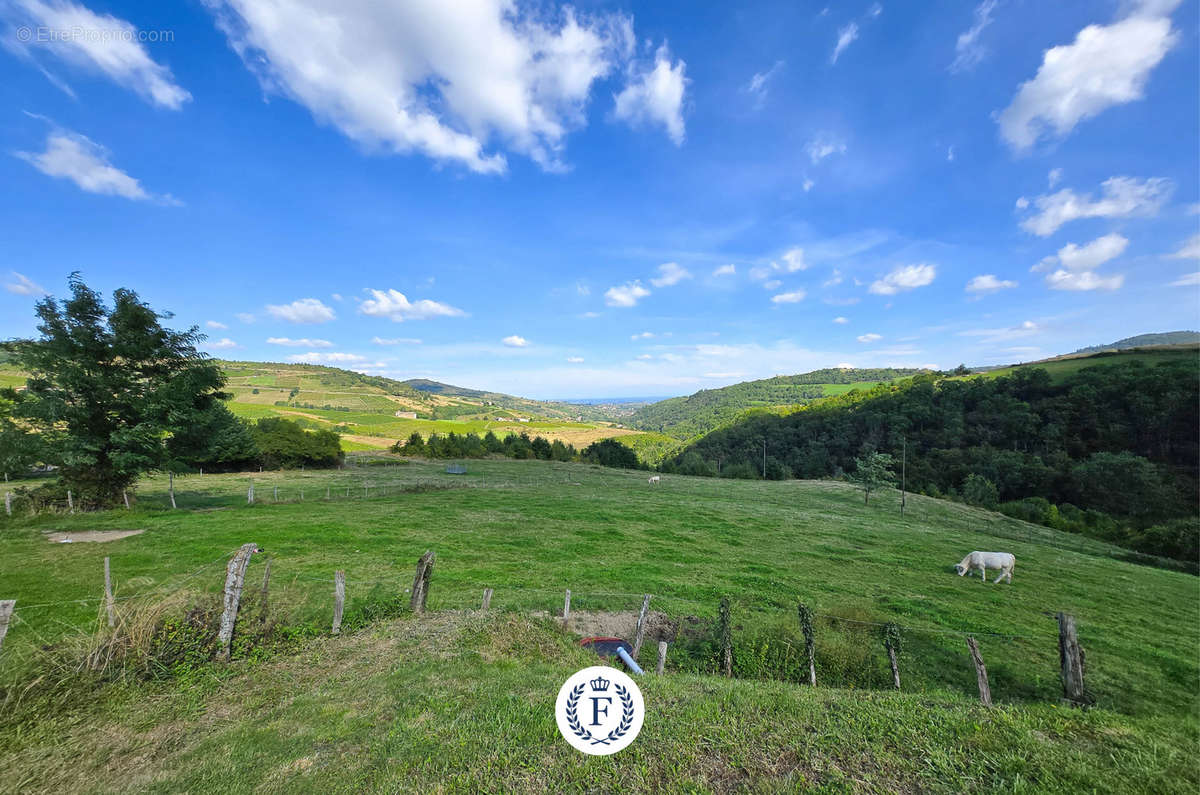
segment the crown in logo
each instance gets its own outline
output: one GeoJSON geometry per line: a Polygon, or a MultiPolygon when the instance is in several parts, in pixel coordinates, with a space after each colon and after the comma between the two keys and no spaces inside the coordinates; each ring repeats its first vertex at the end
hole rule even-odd
{"type": "Polygon", "coordinates": [[[605,692],[609,689],[610,681],[599,675],[597,678],[590,681],[589,683],[593,691],[605,692]]]}

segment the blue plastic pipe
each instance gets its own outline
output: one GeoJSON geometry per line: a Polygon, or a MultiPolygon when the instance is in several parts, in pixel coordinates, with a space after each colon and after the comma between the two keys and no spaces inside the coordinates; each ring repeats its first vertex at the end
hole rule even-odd
{"type": "Polygon", "coordinates": [[[617,654],[634,674],[644,674],[644,671],[640,668],[636,662],[622,646],[617,649],[617,654]]]}

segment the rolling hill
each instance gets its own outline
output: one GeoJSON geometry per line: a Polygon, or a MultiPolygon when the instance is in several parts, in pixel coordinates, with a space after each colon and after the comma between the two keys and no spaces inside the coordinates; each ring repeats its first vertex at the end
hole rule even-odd
{"type": "Polygon", "coordinates": [[[1103,351],[1169,345],[1190,345],[1194,346],[1200,344],[1200,332],[1187,330],[1161,333],[1151,333],[1139,335],[1122,339],[1107,345],[1090,346],[1076,350],[1074,354],[1094,353],[1103,351]]]}
{"type": "Polygon", "coordinates": [[[654,403],[637,410],[628,422],[631,426],[644,430],[659,432],[683,441],[701,436],[717,428],[735,421],[747,412],[756,410],[783,413],[813,401],[909,376],[921,371],[886,368],[870,369],[832,368],[801,374],[744,382],[717,389],[702,390],[690,396],[672,398],[654,403]]]}

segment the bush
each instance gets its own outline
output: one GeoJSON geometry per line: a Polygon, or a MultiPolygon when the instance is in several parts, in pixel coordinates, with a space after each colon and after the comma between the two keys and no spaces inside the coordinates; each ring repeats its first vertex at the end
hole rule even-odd
{"type": "Polygon", "coordinates": [[[302,466],[332,466],[341,462],[343,456],[338,434],[328,430],[306,431],[297,423],[286,419],[274,417],[259,419],[254,428],[254,438],[261,452],[264,466],[275,468],[296,468],[302,466]]]}
{"type": "Polygon", "coordinates": [[[963,482],[963,498],[965,502],[971,505],[995,511],[999,503],[999,493],[995,483],[972,472],[963,482]]]}
{"type": "Polygon", "coordinates": [[[735,479],[759,479],[761,476],[759,471],[751,464],[747,462],[738,462],[723,467],[721,471],[721,477],[735,479]]]}
{"type": "Polygon", "coordinates": [[[1140,530],[1129,531],[1130,546],[1139,552],[1193,562],[1200,558],[1200,517],[1192,517],[1172,520],[1140,530]]]}

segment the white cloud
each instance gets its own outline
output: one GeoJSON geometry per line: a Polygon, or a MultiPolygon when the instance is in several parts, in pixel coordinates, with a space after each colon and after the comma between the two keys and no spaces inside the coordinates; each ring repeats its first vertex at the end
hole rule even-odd
{"type": "Polygon", "coordinates": [[[1072,243],[1066,245],[1060,249],[1057,255],[1057,259],[1066,270],[1073,271],[1092,270],[1100,265],[1113,259],[1123,253],[1128,244],[1129,240],[1117,233],[1111,233],[1082,246],[1078,246],[1072,243]]]}
{"type": "Polygon", "coordinates": [[[752,280],[759,281],[767,278],[771,273],[771,268],[763,266],[755,266],[749,270],[749,276],[752,280]]]}
{"type": "Polygon", "coordinates": [[[311,351],[306,353],[289,356],[287,361],[301,363],[332,365],[350,365],[356,370],[380,370],[387,367],[386,362],[371,362],[367,357],[355,354],[336,352],[327,353],[311,351]]]}
{"type": "MultiPolygon", "coordinates": [[[[1101,197],[1094,200],[1091,194],[1077,194],[1069,187],[1052,194],[1038,196],[1033,202],[1037,211],[1020,221],[1020,226],[1027,231],[1042,237],[1049,236],[1065,224],[1078,219],[1098,217],[1113,218],[1154,216],[1173,191],[1173,182],[1164,178],[1140,179],[1122,176],[1110,178],[1101,183],[1101,197]]],[[[1018,209],[1026,209],[1028,202],[1024,206],[1018,202],[1018,209]]]]}
{"type": "Polygon", "coordinates": [[[834,317],[833,321],[835,324],[839,324],[843,325],[848,323],[850,321],[844,316],[834,317]]]}
{"type": "Polygon", "coordinates": [[[835,64],[842,53],[850,44],[858,38],[858,27],[857,23],[852,22],[838,31],[838,38],[833,52],[830,59],[830,64],[835,64]]]}
{"type": "Polygon", "coordinates": [[[644,123],[659,124],[665,127],[669,137],[677,146],[682,145],[685,135],[685,127],[682,113],[684,92],[688,81],[685,75],[686,63],[680,59],[673,63],[668,47],[664,44],[657,49],[653,68],[631,69],[628,85],[615,97],[614,116],[636,126],[644,123]]]}
{"type": "Polygon", "coordinates": [[[822,160],[834,154],[843,154],[848,150],[845,143],[828,135],[822,135],[813,139],[807,144],[806,151],[812,163],[817,164],[822,160]]]}
{"type": "Polygon", "coordinates": [[[635,280],[622,285],[611,287],[605,293],[606,304],[615,307],[634,307],[640,299],[650,295],[650,291],[642,286],[639,281],[635,280]]]}
{"type": "Polygon", "coordinates": [[[1183,287],[1200,286],[1200,270],[1183,276],[1175,281],[1170,283],[1170,286],[1175,287],[1183,287]]]}
{"type": "Polygon", "coordinates": [[[779,304],[784,304],[797,303],[801,301],[806,297],[806,292],[802,289],[794,291],[778,294],[771,298],[772,303],[779,304]]]}
{"type": "Polygon", "coordinates": [[[802,183],[802,188],[806,193],[810,191],[814,187],[816,183],[811,178],[805,178],[802,183]]]}
{"type": "Polygon", "coordinates": [[[653,356],[650,354],[642,354],[635,357],[639,360],[645,361],[653,359],[653,356]]]}
{"type": "Polygon", "coordinates": [[[1197,234],[1185,241],[1179,250],[1167,256],[1173,259],[1200,259],[1200,234],[1197,234]]]}
{"type": "Polygon", "coordinates": [[[784,62],[778,59],[772,67],[764,72],[754,73],[744,90],[754,98],[754,103],[756,108],[761,107],[765,101],[768,91],[768,83],[771,79],[782,67],[784,62]]]}
{"type": "Polygon", "coordinates": [[[1116,290],[1122,286],[1124,279],[1123,275],[1116,275],[1109,277],[1102,277],[1091,271],[1073,272],[1065,270],[1058,270],[1046,276],[1046,284],[1053,289],[1073,291],[1116,290]]]}
{"type": "Polygon", "coordinates": [[[1026,209],[1029,205],[1029,200],[1023,196],[1018,198],[1015,202],[1015,207],[1020,210],[1026,209]]]}
{"type": "Polygon", "coordinates": [[[54,130],[48,134],[44,151],[39,153],[17,151],[13,154],[48,176],[69,179],[84,191],[104,195],[120,196],[131,200],[154,201],[164,204],[180,204],[168,195],[157,196],[146,191],[137,180],[111,164],[108,151],[85,136],[64,130],[54,130]]]}
{"type": "Polygon", "coordinates": [[[835,268],[832,272],[830,278],[821,283],[823,288],[830,288],[841,284],[844,280],[840,270],[835,268]]]}
{"type": "Polygon", "coordinates": [[[875,342],[882,339],[882,335],[875,333],[867,333],[856,337],[857,341],[865,344],[875,342]]]}
{"type": "Polygon", "coordinates": [[[736,268],[734,264],[726,264],[728,265],[721,266],[715,269],[712,273],[713,278],[726,275],[736,275],[736,268]]]}
{"type": "Polygon", "coordinates": [[[950,145],[947,149],[946,158],[948,162],[953,162],[955,158],[954,146],[950,145]]]}
{"type": "Polygon", "coordinates": [[[854,365],[850,363],[841,362],[834,366],[838,369],[855,369],[854,365]]]}
{"type": "Polygon", "coordinates": [[[1053,189],[1061,180],[1063,175],[1063,168],[1053,168],[1048,174],[1047,180],[1049,189],[1053,189]]]}
{"type": "Polygon", "coordinates": [[[214,350],[224,350],[237,348],[241,346],[234,341],[228,338],[223,338],[216,342],[207,343],[203,346],[207,349],[214,350]]]}
{"type": "Polygon", "coordinates": [[[647,331],[638,333],[631,335],[630,340],[635,341],[649,339],[653,338],[655,336],[654,333],[647,331]]]}
{"type": "Polygon", "coordinates": [[[956,57],[950,67],[951,72],[957,72],[970,69],[979,63],[987,55],[987,48],[981,44],[979,40],[983,31],[992,21],[992,14],[997,4],[997,0],[984,0],[975,9],[973,25],[958,36],[955,47],[956,57]]]}
{"type": "Polygon", "coordinates": [[[671,286],[676,284],[683,280],[693,278],[691,273],[674,262],[669,262],[658,266],[658,276],[650,280],[652,285],[656,287],[662,287],[671,286]]]}
{"type": "Polygon", "coordinates": [[[421,345],[423,340],[415,338],[383,338],[376,336],[371,339],[372,344],[383,346],[406,345],[421,345]]]}
{"type": "Polygon", "coordinates": [[[881,15],[883,10],[881,4],[878,2],[874,2],[868,10],[868,16],[873,19],[881,15]]]}
{"type": "Polygon", "coordinates": [[[575,356],[570,356],[566,358],[566,362],[575,364],[582,363],[585,361],[583,357],[575,356]]]}
{"type": "Polygon", "coordinates": [[[15,271],[11,271],[11,276],[14,281],[5,283],[5,288],[8,292],[19,295],[49,295],[48,291],[40,285],[34,282],[24,275],[15,271]]]}
{"type": "Polygon", "coordinates": [[[321,339],[311,339],[307,338],[295,339],[284,337],[271,337],[266,340],[268,344],[292,347],[323,348],[328,348],[333,347],[333,343],[329,341],[321,339]]]}
{"type": "Polygon", "coordinates": [[[530,346],[528,340],[518,335],[511,335],[502,339],[502,343],[507,347],[522,348],[530,346]]]}
{"type": "Polygon", "coordinates": [[[287,96],[348,137],[367,146],[397,153],[418,152],[440,161],[457,162],[478,173],[499,173],[508,167],[503,154],[484,151],[489,146],[506,145],[549,170],[560,170],[567,133],[586,124],[585,112],[593,86],[629,57],[633,44],[632,20],[618,15],[578,15],[568,7],[557,15],[539,7],[521,9],[511,0],[427,3],[380,3],[367,0],[293,0],[266,4],[249,0],[207,0],[223,32],[266,91],[287,96]]]}
{"type": "MultiPolygon", "coordinates": [[[[156,106],[177,110],[192,96],[175,83],[170,69],[154,61],[143,46],[137,27],[126,21],[107,14],[98,14],[71,0],[11,0],[0,4],[0,16],[9,24],[3,44],[25,58],[36,60],[35,51],[49,53],[75,68],[102,74],[115,83],[138,94],[156,106]],[[33,36],[25,43],[17,32],[22,25],[33,30],[54,32],[55,36],[33,36]]],[[[74,97],[73,92],[38,64],[46,76],[74,97]]]]}
{"type": "Polygon", "coordinates": [[[763,283],[762,287],[767,290],[773,290],[783,285],[783,281],[777,279],[773,279],[763,283]]]}
{"type": "Polygon", "coordinates": [[[334,320],[336,316],[333,310],[318,299],[314,298],[305,298],[296,300],[289,304],[275,305],[267,305],[266,310],[274,319],[300,324],[318,324],[334,320]]]}
{"type": "Polygon", "coordinates": [[[1010,280],[1004,280],[998,279],[994,274],[984,274],[972,278],[966,285],[965,290],[969,292],[983,294],[994,292],[1001,290],[1014,288],[1018,286],[1017,282],[1010,280]]]}
{"type": "Polygon", "coordinates": [[[1033,321],[1027,320],[1014,327],[974,329],[959,332],[959,336],[979,337],[982,344],[992,344],[1031,336],[1039,333],[1042,329],[1033,321]]]}
{"type": "Polygon", "coordinates": [[[1097,115],[1109,107],[1141,99],[1148,76],[1179,38],[1167,16],[1179,0],[1169,2],[1139,3],[1131,16],[1106,26],[1090,25],[1080,31],[1072,44],[1053,47],[1045,51],[1042,64],[1034,78],[1022,84],[1011,103],[998,117],[1002,137],[1016,152],[1026,152],[1044,135],[1063,137],[1070,133],[1078,122],[1097,115]]]}
{"type": "Polygon", "coordinates": [[[238,313],[235,315],[239,321],[243,323],[248,324],[254,323],[256,319],[255,315],[248,313],[238,313]]]}
{"type": "Polygon", "coordinates": [[[221,330],[228,329],[227,325],[221,322],[217,321],[210,320],[205,324],[208,328],[221,330]]]}
{"type": "Polygon", "coordinates": [[[881,279],[874,281],[869,288],[870,293],[881,295],[890,295],[928,285],[934,281],[936,274],[936,266],[929,264],[918,264],[898,267],[881,279]]]}
{"type": "Polygon", "coordinates": [[[332,293],[331,296],[332,299],[341,303],[344,299],[342,295],[338,293],[332,293]]]}
{"type": "Polygon", "coordinates": [[[804,270],[809,266],[805,262],[803,249],[798,247],[794,247],[784,253],[781,257],[784,263],[783,268],[786,272],[791,273],[804,270]]]}
{"type": "Polygon", "coordinates": [[[375,317],[386,317],[395,322],[402,322],[406,320],[422,320],[437,317],[461,317],[467,314],[462,310],[447,304],[427,299],[410,301],[406,295],[394,289],[383,290],[367,289],[372,297],[361,302],[359,310],[362,314],[375,317]]]}

